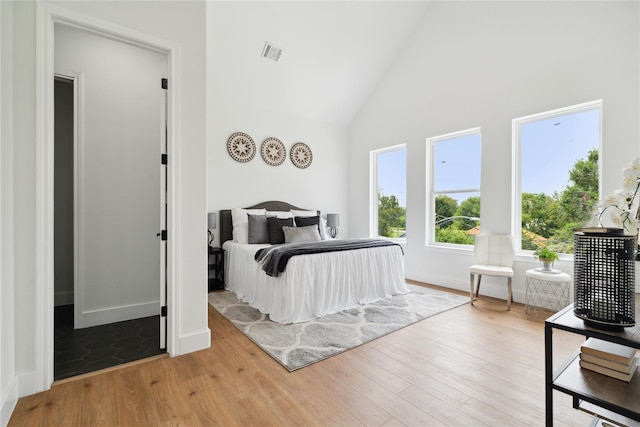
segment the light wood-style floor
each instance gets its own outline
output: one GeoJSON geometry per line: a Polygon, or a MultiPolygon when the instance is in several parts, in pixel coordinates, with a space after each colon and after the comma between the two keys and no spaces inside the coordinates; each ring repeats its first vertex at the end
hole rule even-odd
{"type": "MultiPolygon", "coordinates": [[[[544,426],[544,359],[543,320],[526,316],[523,305],[515,303],[507,313],[505,301],[481,296],[474,306],[468,304],[435,316],[374,341],[290,374],[209,306],[209,322],[212,344],[209,349],[173,358],[163,358],[55,385],[48,391],[20,399],[10,421],[9,426],[164,426],[224,425],[229,426],[359,426],[482,426],[544,426]]],[[[571,408],[571,397],[554,391],[556,426],[588,426],[592,417],[571,408]]],[[[578,347],[583,338],[556,330],[554,334],[556,366],[578,347]]]]}

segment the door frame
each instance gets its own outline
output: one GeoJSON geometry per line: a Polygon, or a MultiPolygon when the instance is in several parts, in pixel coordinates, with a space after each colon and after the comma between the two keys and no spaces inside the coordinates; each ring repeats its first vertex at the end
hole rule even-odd
{"type": "MultiPolygon", "coordinates": [[[[83,216],[79,215],[81,203],[80,197],[82,184],[81,175],[81,169],[82,165],[79,161],[79,147],[83,133],[82,125],[83,121],[83,106],[81,100],[81,89],[83,84],[84,76],[80,73],[65,71],[54,72],[54,79],[59,78],[65,79],[71,83],[73,87],[73,157],[72,161],[73,169],[73,186],[72,190],[73,206],[73,276],[74,283],[73,292],[74,316],[74,327],[82,326],[82,318],[79,314],[83,309],[82,302],[84,299],[84,290],[83,286],[79,286],[81,278],[83,274],[81,267],[84,265],[84,261],[80,262],[84,257],[84,250],[82,242],[80,238],[80,233],[83,227],[83,216]]],[[[54,295],[54,307],[55,305],[55,293],[54,295]]]]}
{"type": "Polygon", "coordinates": [[[36,43],[36,174],[35,275],[35,387],[37,392],[49,389],[53,383],[54,365],[54,346],[53,313],[54,301],[53,238],[54,127],[54,24],[66,25],[165,54],[167,58],[167,75],[170,90],[167,95],[167,153],[169,160],[167,167],[167,226],[170,238],[167,242],[167,254],[166,277],[168,315],[167,320],[167,351],[171,356],[178,352],[179,310],[178,293],[176,287],[178,248],[179,200],[179,144],[180,126],[177,106],[180,98],[180,46],[174,43],[134,30],[44,2],[37,2],[36,43]]]}

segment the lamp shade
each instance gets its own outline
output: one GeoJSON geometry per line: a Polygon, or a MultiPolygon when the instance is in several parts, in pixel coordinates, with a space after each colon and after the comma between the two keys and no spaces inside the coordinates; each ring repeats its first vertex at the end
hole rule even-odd
{"type": "Polygon", "coordinates": [[[208,229],[215,229],[216,227],[217,218],[216,213],[209,213],[208,216],[208,229]]]}
{"type": "Polygon", "coordinates": [[[331,227],[336,228],[340,226],[340,215],[336,213],[332,213],[334,214],[327,214],[327,227],[331,227]]]}
{"type": "Polygon", "coordinates": [[[574,315],[588,323],[606,327],[630,327],[635,325],[635,268],[634,251],[636,244],[634,235],[621,234],[615,231],[595,234],[580,231],[574,233],[574,315]]]}

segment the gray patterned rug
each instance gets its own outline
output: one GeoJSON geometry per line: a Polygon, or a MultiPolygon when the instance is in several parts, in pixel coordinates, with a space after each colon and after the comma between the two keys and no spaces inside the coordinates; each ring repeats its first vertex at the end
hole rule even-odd
{"type": "Polygon", "coordinates": [[[235,294],[229,291],[211,292],[208,297],[209,304],[219,312],[255,343],[290,371],[304,367],[393,332],[411,324],[469,302],[467,297],[413,285],[409,285],[412,293],[392,297],[303,323],[293,324],[280,324],[269,320],[269,316],[261,313],[238,299],[235,294]]]}

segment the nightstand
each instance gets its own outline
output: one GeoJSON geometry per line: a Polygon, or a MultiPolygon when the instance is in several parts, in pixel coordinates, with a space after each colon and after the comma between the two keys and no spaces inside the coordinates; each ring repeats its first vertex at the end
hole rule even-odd
{"type": "Polygon", "coordinates": [[[220,290],[224,289],[224,250],[221,248],[208,246],[208,291],[216,290],[220,290]]]}

